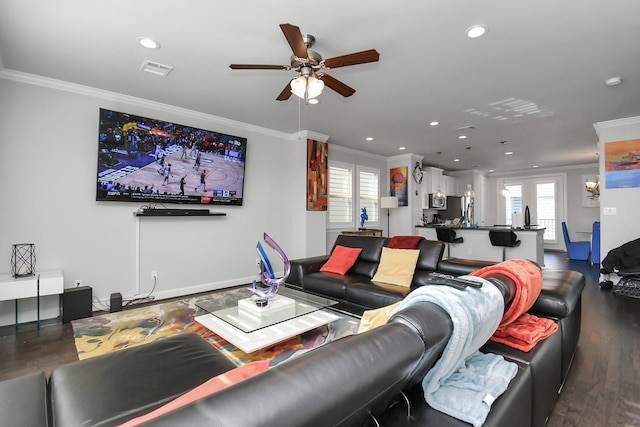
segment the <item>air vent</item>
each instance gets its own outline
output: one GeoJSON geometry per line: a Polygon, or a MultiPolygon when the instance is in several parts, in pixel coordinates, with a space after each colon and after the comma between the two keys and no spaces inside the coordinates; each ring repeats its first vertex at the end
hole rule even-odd
{"type": "Polygon", "coordinates": [[[140,70],[153,74],[165,77],[173,70],[173,67],[166,65],[147,60],[145,60],[141,66],[140,70]]]}
{"type": "Polygon", "coordinates": [[[477,126],[472,124],[470,125],[468,125],[457,128],[456,130],[460,132],[464,132],[469,130],[473,130],[477,129],[477,126]]]}

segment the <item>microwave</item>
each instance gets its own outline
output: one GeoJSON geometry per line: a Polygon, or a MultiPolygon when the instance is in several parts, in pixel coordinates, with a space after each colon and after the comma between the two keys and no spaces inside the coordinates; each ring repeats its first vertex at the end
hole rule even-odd
{"type": "Polygon", "coordinates": [[[428,203],[429,209],[445,210],[447,208],[446,197],[446,196],[439,197],[438,198],[436,194],[429,194],[428,196],[429,198],[428,203]]]}

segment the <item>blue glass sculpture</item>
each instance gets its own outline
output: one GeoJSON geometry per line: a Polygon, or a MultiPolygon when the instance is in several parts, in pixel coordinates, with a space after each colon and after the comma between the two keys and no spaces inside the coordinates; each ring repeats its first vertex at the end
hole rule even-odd
{"type": "Polygon", "coordinates": [[[253,280],[253,287],[248,289],[257,297],[269,299],[274,297],[277,293],[279,286],[284,283],[290,272],[290,263],[286,255],[279,245],[266,233],[264,233],[264,240],[278,255],[281,259],[284,265],[284,275],[280,278],[276,278],[270,261],[261,243],[257,242],[256,250],[261,260],[264,270],[260,275],[260,282],[268,288],[264,290],[258,289],[257,280],[253,280]]]}

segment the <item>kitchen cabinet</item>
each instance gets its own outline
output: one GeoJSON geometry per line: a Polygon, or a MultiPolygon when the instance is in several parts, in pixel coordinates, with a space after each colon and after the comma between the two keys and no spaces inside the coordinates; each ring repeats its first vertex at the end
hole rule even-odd
{"type": "Polygon", "coordinates": [[[459,192],[458,188],[458,182],[457,178],[450,176],[442,175],[441,180],[441,188],[443,193],[447,196],[461,196],[461,192],[459,192]]]}

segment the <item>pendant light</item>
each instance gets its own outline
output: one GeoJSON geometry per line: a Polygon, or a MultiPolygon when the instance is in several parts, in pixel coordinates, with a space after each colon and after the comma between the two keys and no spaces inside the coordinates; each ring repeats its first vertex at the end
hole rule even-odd
{"type": "MultiPolygon", "coordinates": [[[[508,198],[510,195],[510,190],[507,188],[503,177],[503,183],[502,187],[501,192],[502,197],[508,198]]],[[[508,152],[504,152],[502,156],[502,169],[504,173],[505,158],[508,152]]],[[[507,141],[501,141],[502,146],[503,145],[507,145],[507,141]]]]}

